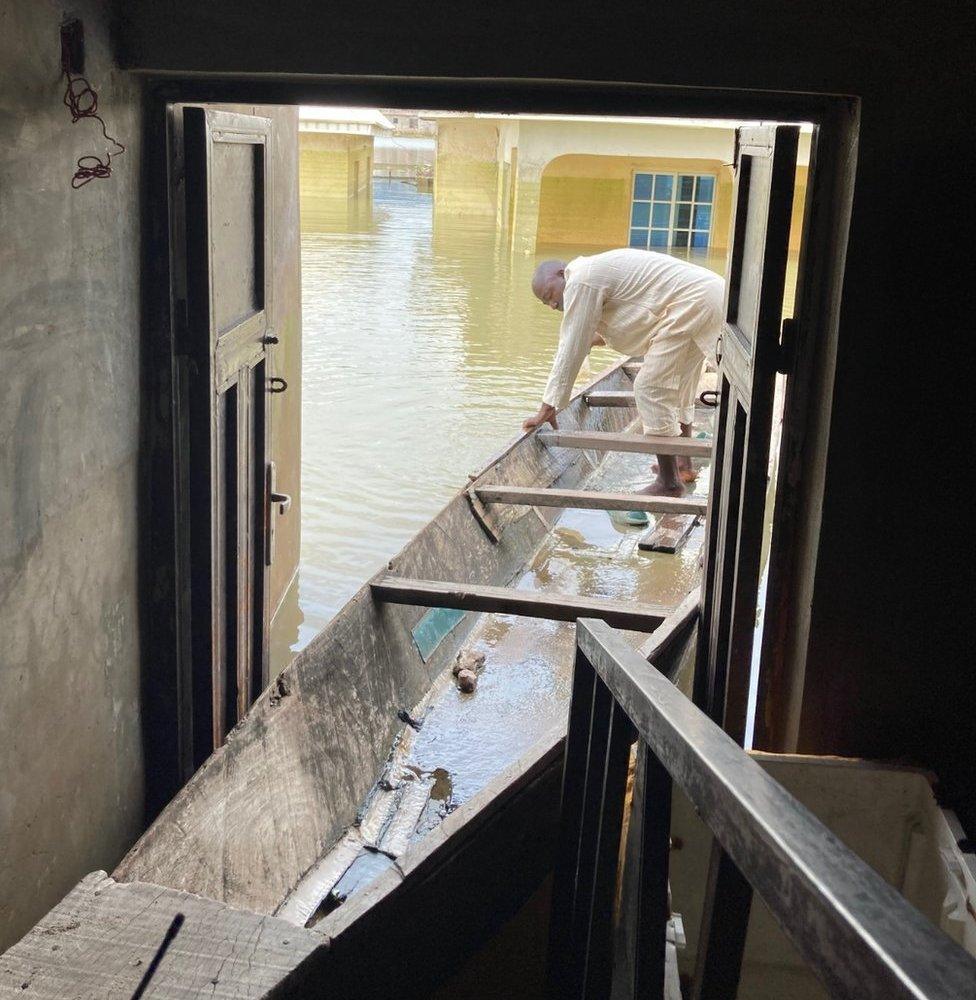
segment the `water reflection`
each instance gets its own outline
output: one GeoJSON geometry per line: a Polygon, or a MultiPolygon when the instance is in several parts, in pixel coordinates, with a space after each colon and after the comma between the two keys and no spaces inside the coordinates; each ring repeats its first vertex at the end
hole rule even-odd
{"type": "MultiPolygon", "coordinates": [[[[513,255],[491,220],[434,219],[431,195],[404,181],[375,180],[372,198],[323,206],[302,203],[302,265],[304,330],[302,559],[296,592],[278,620],[277,649],[301,649],[364,582],[431,518],[491,453],[518,433],[521,420],[538,405],[558,333],[559,315],[541,306],[529,293],[530,276],[538,260],[594,252],[594,248],[541,248],[536,256],[513,255]]],[[[725,263],[724,251],[693,258],[721,273],[725,263]]],[[[617,358],[608,351],[593,352],[592,371],[617,358]]]]}

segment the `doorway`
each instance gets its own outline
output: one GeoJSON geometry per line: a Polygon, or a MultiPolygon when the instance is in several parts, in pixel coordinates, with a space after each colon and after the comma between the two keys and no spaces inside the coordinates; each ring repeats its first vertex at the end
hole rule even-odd
{"type": "MultiPolygon", "coordinates": [[[[199,87],[198,94],[211,100],[221,97],[226,98],[230,93],[226,87],[217,87],[213,85],[199,87]]],[[[811,341],[799,338],[797,342],[797,349],[796,356],[799,364],[804,363],[804,344],[806,344],[807,354],[806,362],[809,362],[811,353],[810,348],[811,341]]],[[[788,417],[791,422],[789,433],[793,433],[799,429],[802,423],[803,415],[797,409],[788,417]]],[[[809,336],[814,336],[817,328],[818,318],[814,311],[808,314],[811,318],[806,328],[809,336]]],[[[816,120],[824,120],[828,117],[824,113],[824,108],[821,104],[818,108],[812,110],[816,111],[807,116],[816,120]]],[[[259,88],[248,87],[248,94],[255,96],[261,92],[259,88]]],[[[276,98],[280,98],[281,90],[271,90],[276,98]]],[[[184,670],[183,675],[185,679],[189,675],[193,672],[184,670]]],[[[838,178],[828,173],[828,177],[834,182],[838,178]]],[[[188,91],[193,92],[194,87],[187,87],[188,91]]],[[[519,214],[516,206],[514,214],[519,214]]],[[[418,103],[428,104],[426,100],[418,103]]],[[[798,384],[802,386],[802,378],[798,384]]],[[[784,434],[788,433],[784,427],[784,434]]],[[[553,100],[550,94],[548,99],[553,100]]],[[[807,110],[811,110],[808,105],[807,110]]],[[[839,124],[834,121],[834,125],[839,124]]],[[[303,95],[304,99],[308,98],[303,95]]]]}

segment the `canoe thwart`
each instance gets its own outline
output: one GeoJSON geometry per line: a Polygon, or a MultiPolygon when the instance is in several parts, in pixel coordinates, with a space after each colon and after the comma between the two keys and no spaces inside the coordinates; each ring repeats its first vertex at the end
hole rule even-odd
{"type": "Polygon", "coordinates": [[[616,407],[635,407],[635,393],[631,391],[598,390],[587,393],[583,396],[585,401],[589,406],[616,407]]]}
{"type": "Polygon", "coordinates": [[[650,513],[683,514],[694,514],[703,515],[706,511],[707,501],[699,498],[678,498],[621,492],[600,492],[581,490],[494,485],[478,486],[475,490],[482,503],[517,504],[548,507],[621,511],[638,510],[650,513]]]}
{"type": "Polygon", "coordinates": [[[537,431],[535,437],[543,444],[550,447],[561,447],[607,451],[633,452],[645,454],[668,454],[698,457],[710,457],[712,450],[712,440],[679,436],[675,437],[589,431],[537,431]]]}
{"type": "Polygon", "coordinates": [[[598,618],[617,628],[651,632],[671,613],[671,609],[662,606],[571,595],[533,592],[506,587],[392,577],[386,577],[370,585],[375,600],[389,603],[425,607],[444,607],[469,611],[507,614],[561,621],[574,621],[581,617],[598,618]]]}

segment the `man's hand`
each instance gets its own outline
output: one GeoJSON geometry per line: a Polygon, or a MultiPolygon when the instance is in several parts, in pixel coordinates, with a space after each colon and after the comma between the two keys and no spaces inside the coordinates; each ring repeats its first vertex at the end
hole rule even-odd
{"type": "Polygon", "coordinates": [[[547,404],[543,403],[535,415],[525,420],[522,425],[522,430],[528,432],[534,430],[541,425],[547,422],[550,423],[553,429],[558,429],[556,418],[557,409],[547,404]]]}

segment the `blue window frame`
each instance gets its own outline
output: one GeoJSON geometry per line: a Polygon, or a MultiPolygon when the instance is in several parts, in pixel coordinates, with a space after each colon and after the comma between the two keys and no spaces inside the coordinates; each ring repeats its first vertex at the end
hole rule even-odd
{"type": "Polygon", "coordinates": [[[704,249],[709,246],[716,177],[709,175],[672,174],[636,172],[634,176],[629,243],[631,247],[647,249],[704,249]]]}

